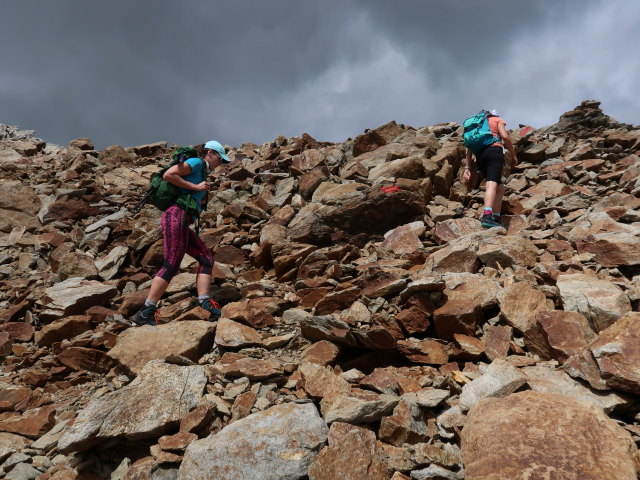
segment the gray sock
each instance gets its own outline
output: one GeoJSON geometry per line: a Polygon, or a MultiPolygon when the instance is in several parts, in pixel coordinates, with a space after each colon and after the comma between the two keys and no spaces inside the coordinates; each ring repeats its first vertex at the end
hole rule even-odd
{"type": "Polygon", "coordinates": [[[198,295],[198,303],[201,303],[209,299],[211,297],[208,294],[198,295]]]}
{"type": "Polygon", "coordinates": [[[157,301],[149,300],[151,299],[146,299],[144,305],[146,307],[152,307],[157,308],[157,301]]]}

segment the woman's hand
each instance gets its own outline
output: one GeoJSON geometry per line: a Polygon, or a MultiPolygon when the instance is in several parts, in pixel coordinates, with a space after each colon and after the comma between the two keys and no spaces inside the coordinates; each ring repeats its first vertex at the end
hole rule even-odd
{"type": "Polygon", "coordinates": [[[471,177],[471,173],[469,168],[465,168],[463,173],[462,177],[467,185],[469,182],[471,177]]]}
{"type": "Polygon", "coordinates": [[[208,182],[204,181],[197,184],[194,184],[194,186],[193,190],[198,191],[209,191],[211,187],[211,186],[208,182]]]}

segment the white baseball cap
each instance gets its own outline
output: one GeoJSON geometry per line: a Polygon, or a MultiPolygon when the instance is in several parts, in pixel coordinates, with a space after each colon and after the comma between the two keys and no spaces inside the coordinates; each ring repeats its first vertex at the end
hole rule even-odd
{"type": "Polygon", "coordinates": [[[208,149],[216,151],[221,157],[222,161],[226,163],[230,163],[231,161],[227,155],[224,148],[220,142],[213,140],[207,141],[204,145],[204,149],[208,149]]]}

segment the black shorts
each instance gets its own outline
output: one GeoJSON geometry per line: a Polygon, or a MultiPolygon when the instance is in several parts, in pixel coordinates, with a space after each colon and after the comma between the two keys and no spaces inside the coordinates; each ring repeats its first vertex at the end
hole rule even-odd
{"type": "Polygon", "coordinates": [[[502,172],[504,164],[504,154],[502,146],[488,146],[477,158],[477,167],[484,177],[486,181],[492,181],[502,184],[502,172]]]}

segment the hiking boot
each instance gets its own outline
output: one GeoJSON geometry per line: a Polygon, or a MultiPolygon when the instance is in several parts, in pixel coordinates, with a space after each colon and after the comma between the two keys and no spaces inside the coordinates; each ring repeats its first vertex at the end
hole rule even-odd
{"type": "Polygon", "coordinates": [[[132,319],[134,323],[138,326],[149,325],[155,326],[159,324],[158,320],[159,314],[156,307],[150,306],[145,306],[136,313],[132,319]]]}
{"type": "Polygon", "coordinates": [[[200,307],[210,312],[209,320],[218,320],[221,316],[221,306],[215,301],[211,299],[206,299],[199,303],[200,307]]]}
{"type": "Polygon", "coordinates": [[[481,219],[481,224],[483,228],[485,228],[502,227],[501,223],[498,222],[495,217],[491,214],[484,214],[481,219]]]}

